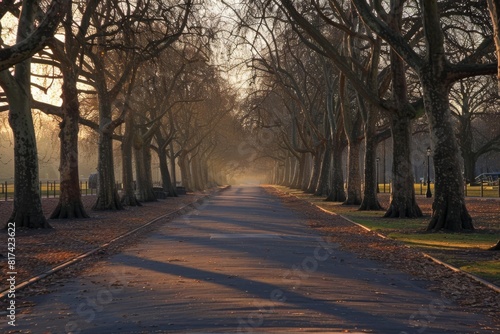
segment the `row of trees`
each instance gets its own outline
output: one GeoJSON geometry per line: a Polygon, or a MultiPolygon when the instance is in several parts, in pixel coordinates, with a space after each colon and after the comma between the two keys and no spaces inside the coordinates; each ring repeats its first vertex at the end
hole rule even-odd
{"type": "Polygon", "coordinates": [[[0,17],[17,17],[17,39],[14,45],[0,49],[0,83],[3,90],[1,111],[8,111],[14,138],[16,198],[11,220],[24,227],[46,227],[38,192],[37,153],[31,111],[34,107],[60,119],[60,153],[61,197],[53,218],[86,217],[78,187],[78,129],[82,124],[94,130],[98,137],[98,165],[99,191],[94,210],[116,209],[154,199],[151,172],[151,153],[158,154],[164,190],[175,196],[175,165],[179,165],[184,184],[193,189],[201,189],[257,161],[274,161],[274,181],[369,210],[381,210],[376,191],[376,151],[378,143],[391,137],[393,142],[392,195],[386,217],[420,217],[422,213],[415,200],[411,140],[412,132],[425,124],[428,128],[436,176],[435,197],[429,230],[472,230],[473,224],[464,201],[462,159],[466,178],[474,177],[474,163],[482,154],[499,149],[500,135],[497,128],[490,126],[498,119],[497,96],[492,75],[497,72],[498,32],[497,1],[458,3],[454,1],[419,1],[313,0],[309,1],[275,0],[223,2],[230,11],[230,23],[222,21],[209,10],[216,4],[193,0],[174,2],[156,0],[72,1],[52,0],[46,11],[36,0],[4,1],[0,9],[0,17]],[[218,31],[225,33],[236,47],[245,46],[248,52],[228,50],[231,56],[241,55],[251,72],[243,114],[234,114],[240,97],[222,77],[221,68],[213,65],[215,36],[218,31]],[[32,99],[31,63],[50,70],[49,78],[62,81],[60,106],[32,99]],[[120,198],[115,187],[113,141],[121,141],[124,195],[120,198]],[[342,174],[342,152],[347,151],[347,176],[342,174]],[[133,189],[134,169],[137,189],[133,189]]]}
{"type": "Polygon", "coordinates": [[[31,110],[35,108],[59,119],[61,193],[58,206],[50,218],[88,217],[82,202],[79,186],[78,157],[79,128],[82,124],[94,130],[98,138],[98,193],[93,210],[122,209],[124,205],[138,205],[142,202],[156,200],[153,189],[151,165],[153,151],[158,157],[164,192],[176,197],[175,165],[179,164],[183,185],[192,190],[204,189],[224,180],[212,158],[227,148],[227,138],[234,140],[243,133],[232,112],[236,103],[235,94],[210,60],[218,21],[195,0],[175,1],[148,0],[130,1],[53,1],[46,10],[36,0],[3,2],[0,17],[17,21],[17,37],[15,45],[1,49],[0,85],[3,90],[1,111],[8,111],[14,140],[15,188],[14,208],[9,221],[16,222],[16,227],[37,228],[50,227],[42,211],[38,186],[38,157],[31,110]],[[33,98],[32,70],[50,79],[61,81],[61,103],[46,103],[33,98]],[[124,192],[121,196],[117,193],[113,151],[113,141],[120,141],[124,192]]]}
{"type": "Polygon", "coordinates": [[[492,76],[498,70],[493,29],[497,23],[493,1],[487,6],[486,2],[424,1],[393,0],[389,1],[307,1],[276,0],[272,1],[247,1],[244,5],[232,6],[240,24],[233,33],[254,55],[248,62],[254,73],[255,88],[250,94],[247,110],[256,127],[272,129],[279,141],[270,146],[275,165],[273,181],[320,195],[328,196],[328,200],[360,205],[361,210],[381,210],[376,191],[376,145],[391,136],[393,144],[392,188],[391,201],[385,217],[418,217],[423,214],[415,200],[411,141],[412,133],[424,122],[428,126],[436,179],[432,218],[427,228],[432,231],[445,230],[458,231],[474,229],[464,199],[463,158],[466,178],[473,179],[475,162],[479,156],[491,151],[500,151],[500,135],[498,127],[497,92],[492,76]],[[342,152],[346,147],[347,152],[346,190],[342,173],[342,152]],[[364,148],[364,171],[359,168],[361,142],[364,148]],[[481,126],[481,136],[474,132],[475,126],[481,126]]]}

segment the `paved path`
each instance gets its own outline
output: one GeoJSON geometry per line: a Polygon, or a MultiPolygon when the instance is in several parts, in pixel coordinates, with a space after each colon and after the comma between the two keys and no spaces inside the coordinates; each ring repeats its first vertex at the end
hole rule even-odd
{"type": "Polygon", "coordinates": [[[426,333],[492,333],[481,329],[485,320],[480,316],[460,311],[456,306],[423,288],[424,283],[372,261],[361,259],[324,241],[298,217],[280,204],[279,200],[267,194],[260,187],[232,187],[209,201],[193,213],[165,225],[142,241],[98,264],[91,271],[72,281],[61,281],[53,293],[30,298],[36,304],[29,313],[18,316],[18,330],[30,330],[34,333],[255,333],[426,333]]]}

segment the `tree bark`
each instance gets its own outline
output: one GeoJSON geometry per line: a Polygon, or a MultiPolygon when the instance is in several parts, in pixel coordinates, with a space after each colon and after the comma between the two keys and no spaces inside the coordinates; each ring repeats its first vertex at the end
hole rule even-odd
{"type": "Polygon", "coordinates": [[[116,187],[116,182],[114,169],[113,150],[113,141],[112,136],[116,126],[112,120],[112,111],[110,98],[105,79],[105,72],[100,63],[95,63],[97,76],[96,83],[96,88],[98,96],[99,106],[99,129],[98,152],[98,168],[97,168],[99,183],[97,199],[92,210],[123,210],[123,206],[121,203],[116,187]]]}
{"type": "Polygon", "coordinates": [[[179,164],[181,176],[182,183],[185,188],[190,191],[192,190],[191,187],[191,174],[190,172],[186,154],[182,153],[179,156],[179,164]]]}
{"type": "Polygon", "coordinates": [[[172,182],[168,166],[167,161],[168,158],[165,150],[160,150],[158,153],[160,172],[162,180],[162,183],[163,191],[167,193],[169,197],[178,197],[178,195],[175,187],[172,182]]]}
{"type": "Polygon", "coordinates": [[[460,168],[459,150],[452,126],[448,95],[448,88],[446,82],[434,72],[431,66],[424,66],[419,74],[422,85],[427,115],[430,123],[430,127],[434,166],[436,178],[435,182],[434,201],[432,207],[432,217],[426,230],[432,231],[445,230],[453,231],[474,230],[472,220],[466,207],[465,202],[462,172],[460,168]]]}
{"type": "Polygon", "coordinates": [[[316,187],[315,196],[328,196],[329,192],[330,192],[329,181],[331,165],[332,155],[332,146],[331,139],[329,139],[326,144],[322,160],[320,173],[316,187]]]}
{"type": "Polygon", "coordinates": [[[157,200],[153,190],[151,167],[151,155],[149,145],[149,140],[145,141],[142,137],[143,134],[136,132],[134,144],[134,153],[136,168],[136,193],[137,199],[141,202],[152,202],[157,200]]]}
{"type": "MultiPolygon", "coordinates": [[[[0,83],[7,97],[9,104],[9,123],[12,129],[14,141],[14,185],[15,183],[13,211],[7,223],[14,223],[16,228],[51,228],[43,213],[40,196],[39,180],[38,157],[36,140],[31,111],[31,60],[27,59],[15,65],[14,77],[7,71],[0,72],[0,83]]],[[[17,43],[23,40],[32,32],[34,19],[34,1],[24,1],[17,33],[17,43]]]]}
{"type": "Polygon", "coordinates": [[[78,150],[79,116],[79,106],[77,84],[77,69],[71,68],[66,68],[62,65],[63,80],[62,87],[62,97],[63,101],[62,105],[63,121],[59,124],[60,128],[59,139],[60,137],[60,165],[59,169],[60,175],[60,193],[58,205],[52,213],[50,219],[83,218],[89,218],[82,202],[79,181],[78,150]]]}
{"type": "Polygon", "coordinates": [[[290,188],[295,189],[300,189],[302,182],[302,178],[303,178],[306,160],[305,154],[301,154],[299,159],[296,161],[295,168],[294,176],[291,186],[290,184],[290,188]]]}
{"type": "MultiPolygon", "coordinates": [[[[493,37],[495,42],[495,46],[497,59],[500,59],[500,0],[487,0],[487,3],[493,28],[493,37]]],[[[498,81],[497,86],[498,92],[500,95],[500,61],[498,61],[497,70],[497,79],[498,81]]]]}
{"type": "MultiPolygon", "coordinates": [[[[344,180],[342,170],[342,153],[344,146],[342,142],[342,132],[335,135],[334,140],[332,147],[332,172],[331,183],[330,187],[331,189],[326,201],[337,202],[342,202],[346,203],[347,201],[346,195],[344,187],[344,180]]],[[[359,156],[358,158],[358,165],[359,163],[359,156]]]]}
{"type": "Polygon", "coordinates": [[[360,144],[359,140],[355,139],[353,140],[348,138],[348,142],[347,181],[347,197],[343,205],[360,205],[362,201],[361,182],[361,177],[359,164],[360,152],[360,144]]]}
{"type": "Polygon", "coordinates": [[[397,218],[412,218],[421,217],[422,213],[416,201],[414,187],[414,176],[410,158],[411,147],[410,118],[402,115],[393,115],[391,131],[392,131],[393,147],[392,184],[390,203],[384,217],[397,218]]]}
{"type": "Polygon", "coordinates": [[[313,154],[313,168],[309,182],[309,183],[305,192],[308,193],[314,194],[316,191],[317,186],[321,170],[323,151],[326,149],[322,148],[321,149],[317,149],[319,150],[313,154]]]}
{"type": "MultiPolygon", "coordinates": [[[[406,77],[405,64],[399,55],[391,48],[390,58],[391,62],[392,84],[392,97],[396,105],[396,109],[391,116],[391,129],[393,145],[393,156],[391,197],[389,206],[384,217],[399,218],[412,218],[421,217],[422,213],[415,199],[414,182],[415,183],[410,154],[411,152],[411,135],[410,131],[411,123],[411,119],[415,116],[415,112],[409,103],[406,77]]],[[[389,26],[400,34],[402,20],[403,6],[401,1],[393,1],[391,6],[389,26]]]]}
{"type": "MultiPolygon", "coordinates": [[[[376,181],[376,148],[377,144],[374,138],[374,127],[372,116],[369,116],[364,125],[365,142],[364,187],[362,203],[360,205],[359,210],[381,210],[382,208],[378,200],[376,189],[377,186],[376,181]]],[[[367,112],[370,114],[375,111],[372,110],[367,112]]]]}
{"type": "Polygon", "coordinates": [[[121,199],[121,203],[126,206],[142,206],[136,196],[133,182],[134,176],[132,160],[133,162],[133,142],[135,134],[134,126],[133,121],[133,113],[129,112],[126,116],[125,125],[125,131],[121,145],[122,157],[122,171],[123,193],[121,199]]]}

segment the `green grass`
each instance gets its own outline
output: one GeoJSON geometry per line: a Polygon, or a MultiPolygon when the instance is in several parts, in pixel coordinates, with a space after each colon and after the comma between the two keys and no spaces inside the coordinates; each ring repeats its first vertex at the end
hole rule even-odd
{"type": "Polygon", "coordinates": [[[459,267],[461,270],[472,273],[484,279],[497,285],[500,285],[500,278],[499,274],[500,270],[500,261],[477,261],[477,262],[459,267]]]}
{"type": "Polygon", "coordinates": [[[386,235],[393,239],[399,240],[411,245],[426,248],[449,249],[468,249],[475,248],[486,249],[495,244],[498,239],[498,235],[482,233],[468,233],[464,234],[458,233],[409,233],[391,232],[386,235]]]}

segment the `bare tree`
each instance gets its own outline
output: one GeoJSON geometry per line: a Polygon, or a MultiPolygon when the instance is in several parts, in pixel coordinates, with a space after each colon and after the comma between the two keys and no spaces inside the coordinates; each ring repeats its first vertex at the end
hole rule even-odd
{"type": "Polygon", "coordinates": [[[472,220],[466,208],[463,189],[463,179],[460,165],[458,145],[452,127],[448,93],[452,83],[462,78],[493,73],[496,68],[496,64],[488,64],[470,63],[479,57],[475,53],[459,62],[453,64],[448,61],[444,43],[444,34],[441,26],[440,11],[437,1],[420,1],[421,15],[424,31],[426,51],[424,55],[418,54],[401,34],[387,25],[374,12],[367,2],[363,0],[352,0],[364,21],[377,35],[384,39],[405,62],[409,66],[418,73],[423,92],[425,108],[430,124],[432,147],[436,177],[435,192],[432,217],[427,230],[437,231],[443,229],[452,231],[473,230],[472,220]]]}
{"type": "Polygon", "coordinates": [[[97,10],[103,15],[93,15],[92,21],[95,34],[87,39],[86,56],[88,61],[85,74],[89,81],[96,90],[99,103],[99,163],[98,167],[99,185],[98,198],[93,208],[97,210],[110,209],[122,209],[122,205],[115,187],[115,181],[112,148],[112,138],[115,128],[124,121],[124,112],[118,117],[113,118],[113,104],[125,84],[129,79],[133,68],[137,67],[142,63],[155,57],[179,38],[187,25],[192,5],[192,0],[186,0],[184,4],[172,5],[159,1],[145,2],[141,1],[134,3],[127,1],[121,2],[116,6],[113,1],[102,2],[97,10]],[[120,60],[121,70],[116,67],[114,73],[109,71],[110,61],[120,60]],[[144,39],[144,35],[150,36],[144,39]]]}
{"type": "MultiPolygon", "coordinates": [[[[6,94],[9,106],[9,122],[13,132],[14,140],[14,159],[15,169],[14,180],[15,184],[14,207],[8,222],[15,223],[17,228],[46,228],[50,227],[43,213],[40,198],[38,160],[38,153],[31,111],[31,61],[29,57],[21,56],[23,60],[14,66],[14,73],[5,70],[0,72],[0,84],[6,94]]],[[[16,44],[22,44],[33,32],[36,13],[36,0],[24,0],[18,24],[16,44]]]]}
{"type": "MultiPolygon", "coordinates": [[[[66,10],[69,6],[68,1],[64,0],[52,0],[52,1],[39,25],[32,31],[23,38],[17,40],[14,46],[0,48],[0,71],[4,70],[14,65],[31,57],[45,46],[47,42],[54,34],[59,26],[59,24],[66,13],[66,10]]],[[[10,0],[8,1],[3,1],[2,5],[3,9],[0,13],[0,19],[9,9],[14,8],[14,1],[10,0]]],[[[26,6],[35,6],[37,1],[22,1],[22,7],[25,11],[26,6]]]]}

